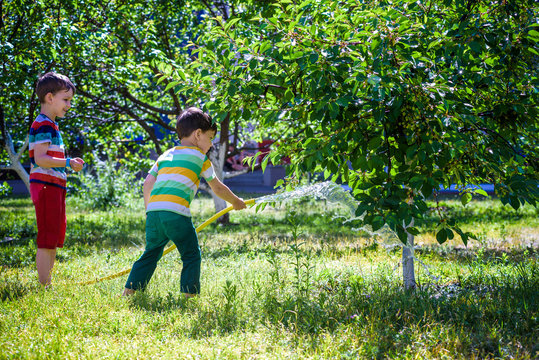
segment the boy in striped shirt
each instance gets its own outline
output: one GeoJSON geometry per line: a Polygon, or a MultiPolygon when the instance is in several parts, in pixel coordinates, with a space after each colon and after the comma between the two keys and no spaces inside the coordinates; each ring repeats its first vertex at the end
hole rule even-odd
{"type": "Polygon", "coordinates": [[[200,272],[201,258],[197,235],[191,220],[190,205],[197,191],[201,176],[205,179],[214,193],[221,198],[232,204],[235,210],[245,209],[246,205],[243,200],[238,197],[216,177],[211,163],[206,154],[212,146],[212,142],[217,130],[217,125],[213,123],[211,117],[199,109],[191,107],[185,110],[178,116],[176,130],[182,145],[168,150],[160,156],[149,172],[144,182],[143,193],[146,212],[146,247],[144,252],[134,264],[126,283],[123,295],[131,295],[137,290],[144,290],[151,278],[165,247],[169,240],[173,241],[179,251],[183,265],[181,273],[180,288],[187,298],[200,293],[200,272]]]}
{"type": "Polygon", "coordinates": [[[36,93],[41,104],[41,111],[31,126],[29,134],[29,155],[31,163],[30,178],[30,189],[31,197],[35,207],[38,231],[37,238],[36,264],[39,280],[42,285],[48,286],[51,281],[51,273],[54,265],[57,248],[63,247],[66,227],[65,203],[66,189],[66,168],[70,167],[77,172],[83,168],[84,162],[81,158],[71,159],[65,156],[64,144],[56,121],[57,117],[62,118],[71,107],[71,101],[74,95],[75,87],[68,77],[50,72],[39,78],[36,88],[36,93]]]}

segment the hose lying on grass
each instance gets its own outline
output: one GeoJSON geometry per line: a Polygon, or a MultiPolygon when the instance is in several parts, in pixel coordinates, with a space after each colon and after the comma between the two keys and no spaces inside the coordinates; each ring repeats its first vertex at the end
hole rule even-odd
{"type": "MultiPolygon", "coordinates": [[[[196,228],[196,232],[198,233],[210,224],[217,220],[218,218],[232,210],[233,210],[233,206],[230,206],[220,211],[207,220],[196,228]]],[[[117,273],[100,278],[92,280],[85,282],[81,282],[77,284],[81,285],[86,285],[93,284],[99,282],[116,278],[129,273],[131,268],[126,269],[121,271],[117,273]]],[[[175,249],[176,249],[176,245],[172,245],[163,251],[163,255],[167,254],[175,249]]],[[[255,199],[245,200],[245,205],[252,205],[255,203],[255,199]]]]}

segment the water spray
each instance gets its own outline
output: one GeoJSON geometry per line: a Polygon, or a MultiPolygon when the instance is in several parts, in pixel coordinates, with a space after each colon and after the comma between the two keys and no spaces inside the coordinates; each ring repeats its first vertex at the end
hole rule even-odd
{"type": "MultiPolygon", "coordinates": [[[[349,211],[349,218],[344,222],[350,222],[361,218],[355,217],[355,211],[358,205],[358,201],[347,191],[341,186],[330,181],[323,182],[299,187],[291,191],[285,191],[244,201],[247,206],[264,204],[281,203],[295,199],[299,199],[307,197],[312,197],[339,204],[349,211]]],[[[198,233],[225,214],[233,210],[233,206],[229,206],[215,214],[200,225],[194,230],[198,233]]],[[[373,235],[381,236],[383,233],[383,238],[397,238],[394,232],[386,225],[380,231],[372,232],[367,225],[355,230],[361,230],[373,235]]],[[[117,273],[85,282],[77,283],[80,285],[87,285],[116,278],[129,273],[132,268],[128,268],[117,273]]],[[[399,241],[399,246],[411,248],[411,258],[420,261],[414,256],[413,247],[403,244],[399,241]]],[[[163,251],[163,256],[176,249],[176,245],[172,245],[163,251]]],[[[420,262],[425,267],[427,266],[420,262]]]]}

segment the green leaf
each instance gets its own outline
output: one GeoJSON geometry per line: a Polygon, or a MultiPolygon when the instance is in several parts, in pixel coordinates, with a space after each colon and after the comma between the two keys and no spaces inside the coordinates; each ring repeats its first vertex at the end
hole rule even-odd
{"type": "Polygon", "coordinates": [[[424,182],[422,187],[421,190],[421,191],[425,198],[427,198],[432,195],[433,190],[433,186],[427,181],[425,182],[424,182]]]}
{"type": "Polygon", "coordinates": [[[464,205],[468,204],[471,200],[472,199],[472,195],[470,193],[466,193],[462,195],[461,199],[461,203],[464,205]]]}
{"type": "Polygon", "coordinates": [[[521,205],[519,200],[517,196],[512,195],[510,196],[509,197],[509,204],[516,210],[518,210],[520,206],[521,205]]]}
{"type": "Polygon", "coordinates": [[[371,139],[368,143],[367,148],[370,150],[374,150],[379,148],[383,141],[383,138],[378,136],[371,139]]]}
{"type": "Polygon", "coordinates": [[[336,102],[341,106],[344,107],[348,106],[352,100],[352,97],[348,95],[346,95],[346,96],[338,98],[336,102]]]}
{"type": "Polygon", "coordinates": [[[373,231],[376,231],[380,229],[384,224],[384,220],[382,216],[375,216],[372,221],[371,224],[373,231]]]}
{"type": "Polygon", "coordinates": [[[380,83],[381,82],[381,78],[379,76],[375,75],[371,75],[370,77],[369,75],[367,82],[372,85],[376,85],[380,83]]]}
{"type": "Polygon", "coordinates": [[[180,69],[177,69],[176,71],[177,73],[183,81],[186,81],[186,76],[184,72],[180,69]]]}
{"type": "Polygon", "coordinates": [[[263,160],[261,164],[261,168],[263,172],[264,172],[267,166],[270,159],[271,158],[267,155],[266,155],[263,160]]]}
{"type": "Polygon", "coordinates": [[[445,228],[443,228],[439,230],[436,235],[436,238],[439,244],[443,244],[447,239],[447,233],[445,228]]]}
{"type": "Polygon", "coordinates": [[[488,193],[484,190],[480,188],[476,188],[478,189],[474,189],[474,192],[478,194],[482,195],[486,197],[488,197],[488,193]]]}
{"type": "Polygon", "coordinates": [[[403,227],[401,226],[397,226],[397,235],[400,241],[405,245],[407,245],[408,240],[408,236],[403,227]]]}
{"type": "Polygon", "coordinates": [[[476,53],[481,53],[481,46],[478,42],[474,41],[471,41],[469,44],[470,48],[476,53]]]}
{"type": "Polygon", "coordinates": [[[528,38],[530,38],[535,41],[539,41],[539,31],[534,30],[530,30],[528,33],[528,38]]]}
{"type": "Polygon", "coordinates": [[[366,210],[372,209],[372,206],[362,203],[356,208],[355,215],[358,217],[362,215],[366,210]]]}
{"type": "Polygon", "coordinates": [[[173,87],[179,84],[181,82],[177,81],[173,81],[169,83],[168,83],[164,91],[166,92],[167,91],[173,87]]]}
{"type": "Polygon", "coordinates": [[[380,37],[377,37],[371,40],[371,51],[374,53],[378,47],[380,45],[381,41],[380,37]]]}
{"type": "Polygon", "coordinates": [[[231,27],[239,21],[242,19],[240,18],[232,18],[234,19],[229,19],[225,24],[224,26],[226,31],[230,31],[231,27]]]}
{"type": "Polygon", "coordinates": [[[406,231],[412,235],[416,236],[419,235],[419,230],[415,227],[410,227],[406,228],[406,231]]]}

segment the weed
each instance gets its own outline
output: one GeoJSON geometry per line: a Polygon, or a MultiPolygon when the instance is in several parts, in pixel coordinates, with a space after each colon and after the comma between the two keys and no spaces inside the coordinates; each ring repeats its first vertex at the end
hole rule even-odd
{"type": "Polygon", "coordinates": [[[118,167],[117,162],[110,159],[102,160],[98,159],[94,168],[90,168],[73,176],[72,187],[69,189],[71,193],[75,193],[80,204],[92,209],[107,210],[116,207],[127,206],[132,199],[141,197],[141,190],[142,180],[128,170],[124,167],[118,167]]]}

